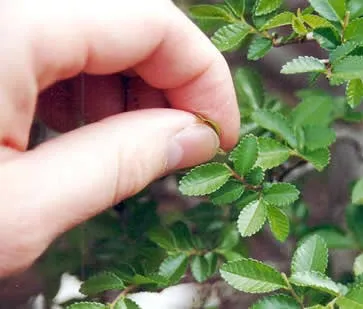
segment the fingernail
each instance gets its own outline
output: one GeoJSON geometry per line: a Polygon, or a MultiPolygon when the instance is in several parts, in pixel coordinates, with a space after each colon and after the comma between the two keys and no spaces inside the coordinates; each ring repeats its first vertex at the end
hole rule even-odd
{"type": "Polygon", "coordinates": [[[171,139],[168,150],[167,165],[167,170],[170,170],[178,168],[182,168],[196,165],[209,160],[214,157],[220,144],[218,136],[213,129],[206,125],[200,124],[195,124],[185,128],[179,132],[171,139]]]}

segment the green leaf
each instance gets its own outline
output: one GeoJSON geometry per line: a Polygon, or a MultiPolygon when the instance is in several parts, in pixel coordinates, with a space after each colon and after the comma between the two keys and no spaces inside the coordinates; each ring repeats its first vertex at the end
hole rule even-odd
{"type": "Polygon", "coordinates": [[[252,135],[246,135],[240,142],[236,148],[232,151],[230,155],[230,159],[233,163],[235,169],[239,175],[243,176],[247,174],[251,170],[255,163],[257,159],[258,153],[258,149],[257,138],[252,135]]]}
{"type": "Polygon", "coordinates": [[[333,73],[332,77],[333,77],[345,80],[362,79],[363,79],[363,57],[361,56],[349,56],[336,63],[333,67],[332,73],[333,73]]]}
{"type": "Polygon", "coordinates": [[[352,192],[352,203],[355,204],[359,205],[363,204],[363,179],[360,179],[354,186],[352,192]]]}
{"type": "Polygon", "coordinates": [[[228,13],[228,11],[218,6],[212,5],[195,5],[190,7],[189,12],[191,16],[192,17],[196,19],[220,20],[224,21],[229,22],[233,21],[233,17],[228,13]]]}
{"type": "Polygon", "coordinates": [[[248,50],[247,59],[255,61],[265,56],[271,49],[273,45],[272,40],[262,37],[256,37],[251,43],[248,50]]]}
{"type": "Polygon", "coordinates": [[[244,259],[223,264],[220,271],[223,279],[231,286],[238,290],[249,293],[265,293],[274,291],[282,288],[286,288],[286,284],[281,274],[272,267],[255,260],[242,258],[244,259]]]}
{"type": "Polygon", "coordinates": [[[324,239],[329,249],[353,249],[357,246],[356,245],[353,238],[349,235],[344,234],[341,230],[333,227],[322,227],[316,230],[314,230],[313,234],[317,235],[324,239]]]}
{"type": "Polygon", "coordinates": [[[148,236],[150,240],[160,246],[160,247],[170,251],[174,250],[176,247],[175,239],[173,235],[170,231],[165,228],[159,226],[153,228],[148,232],[148,236]]]}
{"type": "Polygon", "coordinates": [[[351,20],[352,20],[363,15],[363,2],[360,0],[348,0],[347,7],[347,11],[349,11],[351,20]]]}
{"type": "Polygon", "coordinates": [[[355,80],[350,80],[347,84],[346,92],[347,102],[352,108],[356,107],[361,103],[363,95],[363,83],[361,79],[353,79],[355,80]]]}
{"type": "Polygon", "coordinates": [[[277,10],[282,4],[282,0],[258,0],[256,4],[255,13],[256,16],[259,16],[268,14],[277,10]]]}
{"type": "Polygon", "coordinates": [[[237,208],[237,209],[241,209],[245,207],[252,202],[258,199],[259,197],[259,192],[258,192],[251,190],[247,190],[242,196],[241,198],[237,200],[234,204],[237,208]]]}
{"type": "Polygon", "coordinates": [[[230,250],[237,246],[240,240],[240,236],[237,229],[236,228],[235,224],[231,224],[224,226],[222,230],[221,229],[220,241],[218,246],[218,250],[230,250]]]}
{"type": "Polygon", "coordinates": [[[317,272],[312,272],[306,271],[304,272],[296,272],[290,277],[289,281],[297,286],[308,287],[315,289],[337,296],[340,294],[340,287],[333,281],[328,277],[321,273],[317,272]]]}
{"type": "Polygon", "coordinates": [[[285,206],[290,204],[297,200],[299,196],[299,192],[294,185],[293,185],[289,183],[275,183],[267,186],[263,189],[263,197],[266,202],[277,206],[285,206]]]}
{"type": "Polygon", "coordinates": [[[234,13],[236,16],[240,17],[243,15],[245,8],[245,0],[225,0],[225,2],[230,8],[234,13]]]}
{"type": "Polygon", "coordinates": [[[292,19],[294,15],[293,13],[289,12],[283,12],[273,17],[262,26],[260,30],[263,31],[263,30],[267,30],[283,26],[292,24],[292,19]]]}
{"type": "Polygon", "coordinates": [[[332,102],[331,98],[323,96],[313,96],[313,95],[307,98],[306,98],[292,110],[291,115],[291,119],[293,123],[294,127],[310,125],[327,125],[331,122],[332,118],[332,102]]]}
{"type": "Polygon", "coordinates": [[[362,226],[363,218],[363,207],[352,204],[347,206],[346,209],[346,222],[350,232],[354,236],[356,244],[357,243],[361,248],[363,245],[363,224],[362,226]]]}
{"type": "Polygon", "coordinates": [[[363,274],[363,253],[356,257],[353,266],[353,271],[355,276],[357,277],[363,274]]]}
{"type": "Polygon", "coordinates": [[[318,28],[322,28],[329,27],[334,28],[334,26],[327,20],[317,15],[311,14],[303,14],[302,17],[305,23],[314,30],[314,29],[318,28]]]}
{"type": "Polygon", "coordinates": [[[316,125],[309,125],[304,128],[305,146],[310,150],[315,150],[320,148],[324,148],[329,146],[335,141],[336,137],[335,131],[332,129],[328,127],[316,125]]]}
{"type": "Polygon", "coordinates": [[[171,231],[173,234],[177,248],[181,249],[182,250],[189,250],[193,249],[193,238],[187,224],[181,221],[177,221],[170,227],[171,231]]]}
{"type": "Polygon", "coordinates": [[[234,24],[226,25],[217,30],[211,38],[212,41],[215,45],[221,52],[225,51],[229,51],[235,49],[251,31],[251,27],[249,25],[240,23],[236,23],[234,24]]]}
{"type": "Polygon", "coordinates": [[[309,271],[314,271],[322,273],[325,273],[328,263],[328,249],[325,240],[319,236],[313,235],[304,239],[298,246],[294,254],[292,261],[291,268],[291,272],[293,273],[309,271]]]}
{"type": "Polygon", "coordinates": [[[196,280],[196,281],[201,283],[201,282],[205,281],[208,277],[209,269],[209,265],[207,261],[204,257],[205,256],[197,256],[199,255],[192,257],[191,265],[191,269],[193,276],[196,280]]]}
{"type": "Polygon", "coordinates": [[[284,242],[287,238],[289,234],[290,226],[290,224],[288,216],[279,208],[272,205],[268,205],[267,209],[268,211],[268,220],[270,225],[271,231],[276,239],[280,241],[280,242],[284,242]]]}
{"type": "Polygon", "coordinates": [[[238,218],[237,226],[238,224],[238,230],[243,237],[248,237],[258,232],[262,227],[266,220],[267,215],[265,203],[261,200],[257,200],[252,202],[242,209],[238,218]]]}
{"type": "Polygon", "coordinates": [[[82,302],[74,304],[73,304],[67,307],[67,309],[108,309],[108,306],[100,303],[92,302],[82,302]]]}
{"type": "Polygon", "coordinates": [[[83,283],[80,289],[80,293],[87,295],[93,295],[98,294],[105,291],[112,290],[121,290],[125,288],[125,286],[123,282],[115,273],[109,272],[103,272],[91,277],[83,283]]]}
{"type": "Polygon", "coordinates": [[[245,189],[245,187],[239,182],[234,180],[230,180],[218,190],[211,194],[210,197],[211,201],[216,205],[224,205],[229,204],[235,201],[240,198],[243,193],[245,189]]]}
{"type": "Polygon", "coordinates": [[[257,74],[255,70],[250,69],[246,68],[238,68],[234,76],[234,82],[237,94],[238,100],[240,105],[246,105],[250,106],[254,110],[259,109],[262,105],[264,101],[264,91],[261,79],[257,74]]]}
{"type": "Polygon", "coordinates": [[[231,175],[231,171],[224,165],[219,163],[211,163],[207,164],[201,165],[193,169],[186,175],[182,178],[179,184],[179,190],[185,195],[193,196],[197,196],[209,194],[214,192],[224,185],[227,182],[231,175]]]}
{"type": "Polygon", "coordinates": [[[346,295],[339,297],[336,303],[339,305],[339,308],[344,309],[363,309],[363,285],[359,285],[359,286],[354,287],[350,290],[348,292],[346,295]]]}
{"type": "Polygon", "coordinates": [[[349,23],[344,32],[344,38],[349,41],[354,41],[359,43],[363,43],[363,35],[361,30],[363,26],[363,18],[359,18],[361,19],[357,19],[349,23]]]}
{"type": "Polygon", "coordinates": [[[159,271],[159,275],[167,279],[168,279],[171,284],[176,284],[186,272],[188,264],[188,258],[186,254],[182,253],[180,253],[180,254],[172,256],[167,257],[162,263],[160,266],[159,271]]]}
{"type": "Polygon", "coordinates": [[[286,140],[291,147],[296,148],[297,142],[290,124],[286,118],[279,113],[265,110],[255,111],[252,115],[252,119],[259,125],[264,128],[279,135],[286,140]]]}
{"type": "Polygon", "coordinates": [[[325,64],[318,59],[310,56],[298,56],[300,57],[294,59],[289,62],[286,63],[282,68],[281,73],[284,74],[295,74],[299,73],[316,72],[325,72],[326,70],[325,64]]]}
{"type": "Polygon", "coordinates": [[[310,3],[314,10],[327,19],[333,21],[341,21],[344,19],[346,8],[345,4],[345,0],[309,0],[310,3]]]}
{"type": "Polygon", "coordinates": [[[289,296],[280,294],[281,295],[274,295],[265,297],[261,299],[256,303],[252,305],[253,306],[249,309],[299,309],[302,307],[298,304],[296,300],[289,296]]]}
{"type": "Polygon", "coordinates": [[[256,186],[261,184],[263,181],[265,177],[265,173],[263,169],[262,168],[257,166],[258,167],[253,168],[246,176],[245,179],[248,184],[256,186]]]}
{"type": "Polygon", "coordinates": [[[277,141],[271,138],[258,137],[258,158],[256,164],[265,170],[278,166],[288,160],[290,153],[290,149],[277,141]]]}
{"type": "Polygon", "coordinates": [[[348,41],[339,46],[334,50],[330,53],[330,62],[334,64],[335,63],[339,61],[351,53],[358,45],[356,42],[350,41],[348,41]]]}
{"type": "Polygon", "coordinates": [[[311,163],[314,167],[316,170],[321,171],[329,164],[330,160],[330,154],[329,149],[325,148],[321,148],[313,151],[307,151],[303,153],[300,153],[300,156],[305,160],[311,163]]]}
{"type": "Polygon", "coordinates": [[[328,27],[324,28],[316,28],[313,32],[313,37],[319,44],[323,49],[330,51],[334,50],[341,43],[340,40],[339,35],[335,29],[328,27]]]}
{"type": "Polygon", "coordinates": [[[126,298],[121,298],[121,299],[117,301],[113,307],[115,309],[141,309],[135,302],[130,299],[126,298]]]}
{"type": "Polygon", "coordinates": [[[300,35],[304,35],[308,33],[308,31],[304,24],[303,20],[295,16],[293,16],[292,19],[292,27],[295,32],[300,35]]]}

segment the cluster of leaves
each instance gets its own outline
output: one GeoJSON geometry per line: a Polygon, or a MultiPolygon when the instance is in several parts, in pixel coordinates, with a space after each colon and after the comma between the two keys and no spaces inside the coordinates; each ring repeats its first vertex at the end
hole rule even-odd
{"type": "Polygon", "coordinates": [[[298,165],[309,164],[320,172],[329,164],[330,156],[329,148],[336,138],[332,125],[337,120],[360,122],[363,118],[362,113],[353,110],[361,101],[363,94],[363,34],[363,2],[359,0],[309,0],[306,8],[293,12],[283,9],[283,0],[226,0],[222,4],[193,6],[189,12],[204,30],[213,32],[211,40],[222,51],[234,51],[248,44],[247,58],[252,61],[262,58],[274,47],[315,40],[328,55],[327,59],[318,59],[308,56],[302,56],[287,63],[281,70],[282,74],[310,73],[312,81],[324,74],[333,86],[346,83],[346,97],[333,97],[319,90],[308,89],[297,93],[299,104],[291,109],[277,98],[265,94],[261,81],[255,71],[245,68],[236,70],[234,78],[242,120],[240,143],[229,153],[222,152],[211,162],[195,167],[180,179],[179,189],[184,195],[200,197],[205,201],[189,210],[171,215],[157,214],[155,203],[136,198],[126,202],[130,215],[123,218],[118,241],[122,238],[123,245],[106,239],[96,254],[104,263],[100,268],[109,270],[93,275],[83,285],[81,291],[99,302],[98,294],[109,290],[120,290],[119,296],[111,303],[83,302],[70,305],[69,309],[135,309],[139,306],[127,297],[130,292],[141,290],[158,290],[177,283],[186,277],[201,283],[219,275],[235,289],[248,293],[279,293],[263,298],[253,305],[252,309],[285,308],[363,308],[363,255],[358,255],[353,267],[354,278],[349,284],[337,283],[327,275],[328,249],[346,249],[363,251],[363,186],[362,180],[353,187],[352,204],[346,210],[346,228],[328,225],[311,228],[307,225],[308,209],[299,199],[299,191],[296,185],[283,181],[298,165]],[[285,242],[291,234],[300,241],[292,257],[290,277],[269,265],[249,258],[244,239],[264,230],[265,222],[277,241],[285,242]],[[123,260],[112,267],[103,266],[115,260],[123,260]]]}
{"type": "Polygon", "coordinates": [[[211,37],[212,41],[220,51],[233,51],[248,43],[247,59],[254,61],[264,57],[272,48],[312,40],[316,41],[324,51],[328,54],[327,59],[319,59],[309,56],[301,56],[286,63],[282,68],[281,74],[311,73],[311,79],[315,80],[321,75],[326,76],[332,85],[346,84],[347,103],[353,108],[360,104],[363,94],[363,36],[361,32],[363,25],[363,3],[359,0],[309,0],[309,6],[296,12],[287,11],[282,8],[283,0],[259,0],[255,1],[241,0],[225,0],[225,4],[209,5],[195,5],[190,10],[191,16],[198,21],[201,27],[207,30],[218,28],[211,37]],[[288,34],[281,35],[287,27],[291,30],[288,34]]]}

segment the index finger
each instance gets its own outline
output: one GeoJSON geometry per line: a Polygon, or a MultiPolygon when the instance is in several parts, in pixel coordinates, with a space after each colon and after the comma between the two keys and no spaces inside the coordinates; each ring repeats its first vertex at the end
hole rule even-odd
{"type": "MultiPolygon", "coordinates": [[[[56,81],[76,75],[82,71],[93,74],[109,74],[132,68],[149,84],[165,91],[172,107],[199,114],[218,123],[221,129],[221,144],[223,148],[231,148],[238,139],[239,115],[233,85],[228,67],[223,57],[195,25],[190,21],[169,0],[139,0],[129,1],[115,0],[61,1],[38,0],[32,1],[20,0],[6,3],[7,10],[2,23],[14,26],[10,29],[3,30],[5,38],[11,32],[13,44],[23,51],[16,56],[25,58],[14,62],[0,62],[0,72],[8,72],[0,77],[0,93],[8,102],[7,117],[0,116],[0,129],[14,137],[16,144],[24,144],[35,108],[34,90],[29,82],[35,79],[38,92],[56,81]],[[24,109],[24,98],[30,101],[30,108],[24,109]],[[14,129],[14,118],[19,125],[14,129]],[[32,58],[29,65],[25,59],[32,58]],[[19,94],[19,89],[27,93],[19,94]],[[27,36],[23,35],[25,26],[27,36]],[[8,83],[17,83],[16,87],[8,83]],[[11,101],[13,106],[9,107],[11,101]]],[[[2,53],[2,57],[7,56],[11,59],[12,48],[2,53]]]]}

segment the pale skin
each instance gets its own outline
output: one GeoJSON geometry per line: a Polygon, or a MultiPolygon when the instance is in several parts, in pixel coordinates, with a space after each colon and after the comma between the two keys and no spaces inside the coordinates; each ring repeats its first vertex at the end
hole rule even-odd
{"type": "MultiPolygon", "coordinates": [[[[177,169],[195,165],[211,159],[219,147],[228,150],[237,143],[239,127],[239,114],[229,69],[223,57],[193,23],[168,0],[5,0],[0,2],[0,36],[2,40],[0,47],[0,212],[0,278],[28,268],[56,237],[78,224],[98,214],[118,202],[138,192],[155,179],[177,169]],[[148,108],[126,112],[122,87],[118,73],[127,71],[140,76],[148,92],[140,97],[139,106],[148,108]],[[65,133],[58,137],[27,152],[29,132],[36,110],[46,124],[65,133]],[[85,89],[83,101],[73,97],[52,96],[52,85],[75,76],[82,72],[89,74],[84,77],[85,89]],[[209,127],[200,123],[195,113],[214,121],[220,126],[220,137],[209,127]],[[82,110],[82,122],[88,124],[79,128],[79,119],[74,114],[74,110],[82,110]],[[38,99],[38,94],[46,89],[45,93],[38,99]]],[[[71,83],[79,86],[79,79],[73,79],[71,83]]]]}

